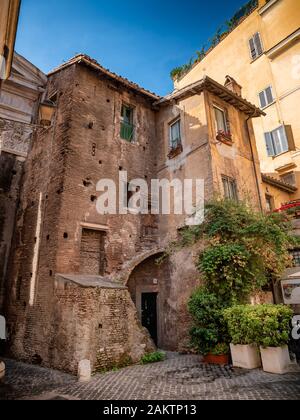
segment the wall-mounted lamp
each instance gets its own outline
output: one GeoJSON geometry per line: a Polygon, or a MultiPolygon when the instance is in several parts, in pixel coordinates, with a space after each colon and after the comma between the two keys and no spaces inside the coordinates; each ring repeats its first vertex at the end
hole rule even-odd
{"type": "Polygon", "coordinates": [[[50,127],[51,125],[56,106],[53,102],[49,100],[45,100],[40,104],[39,109],[39,119],[40,125],[46,127],[50,127]]]}

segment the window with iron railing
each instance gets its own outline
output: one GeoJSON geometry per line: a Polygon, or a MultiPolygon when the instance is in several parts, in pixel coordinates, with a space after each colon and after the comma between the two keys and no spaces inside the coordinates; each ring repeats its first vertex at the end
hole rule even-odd
{"type": "Polygon", "coordinates": [[[129,142],[133,142],[134,140],[134,123],[133,125],[134,110],[133,108],[127,105],[123,104],[122,106],[121,117],[121,122],[120,135],[122,139],[127,141],[129,142]]]}

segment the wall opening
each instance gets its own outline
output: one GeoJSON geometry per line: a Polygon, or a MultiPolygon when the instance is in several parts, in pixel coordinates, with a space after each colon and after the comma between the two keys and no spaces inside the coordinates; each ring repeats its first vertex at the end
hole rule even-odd
{"type": "Polygon", "coordinates": [[[174,317],[173,309],[169,306],[171,289],[170,278],[170,266],[168,258],[161,264],[157,265],[157,260],[162,254],[157,254],[144,260],[132,271],[127,284],[131,297],[137,309],[139,318],[142,324],[148,331],[156,345],[160,348],[166,350],[177,350],[177,338],[173,326],[176,321],[174,317]]]}
{"type": "Polygon", "coordinates": [[[81,274],[92,275],[99,275],[103,276],[105,274],[106,264],[105,246],[106,238],[106,232],[98,230],[86,229],[85,227],[82,231],[81,245],[80,254],[80,268],[81,274]]]}

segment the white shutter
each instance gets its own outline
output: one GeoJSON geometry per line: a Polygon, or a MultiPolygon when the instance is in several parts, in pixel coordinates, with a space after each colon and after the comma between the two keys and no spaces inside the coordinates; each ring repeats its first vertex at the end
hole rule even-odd
{"type": "Polygon", "coordinates": [[[254,36],[254,41],[257,54],[257,56],[258,56],[262,55],[263,51],[262,43],[261,40],[260,35],[261,34],[257,33],[254,36]]]}
{"type": "Polygon", "coordinates": [[[265,133],[265,139],[267,151],[269,157],[272,157],[276,155],[275,151],[272,138],[272,134],[270,132],[266,132],[268,133],[265,133]]]}
{"type": "Polygon", "coordinates": [[[282,153],[285,152],[289,151],[289,147],[287,138],[284,125],[282,126],[276,130],[278,134],[278,136],[280,140],[281,147],[282,153]]]}
{"type": "Polygon", "coordinates": [[[269,87],[265,90],[265,94],[267,99],[267,104],[272,104],[270,103],[274,102],[274,100],[271,86],[269,87]]]}
{"type": "Polygon", "coordinates": [[[265,91],[263,91],[259,93],[260,103],[261,108],[265,108],[267,106],[267,102],[266,98],[265,91]]]}

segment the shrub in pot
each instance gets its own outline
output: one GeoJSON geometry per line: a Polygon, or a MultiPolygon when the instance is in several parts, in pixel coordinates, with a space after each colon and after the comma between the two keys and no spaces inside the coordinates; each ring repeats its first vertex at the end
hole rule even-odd
{"type": "Polygon", "coordinates": [[[205,287],[203,287],[196,290],[193,294],[189,302],[188,307],[189,311],[193,318],[193,326],[190,332],[192,346],[201,354],[205,357],[205,361],[211,363],[225,364],[228,363],[229,345],[229,338],[226,324],[223,316],[224,304],[221,298],[214,294],[209,292],[205,287]],[[227,359],[223,357],[227,355],[227,359]]]}
{"type": "Polygon", "coordinates": [[[224,365],[228,365],[229,363],[229,354],[230,348],[229,350],[229,345],[225,343],[218,343],[216,346],[210,349],[209,353],[204,356],[204,362],[209,364],[224,365]]]}
{"type": "Polygon", "coordinates": [[[231,339],[230,347],[233,365],[235,367],[247,369],[255,369],[261,367],[261,360],[258,346],[255,342],[255,340],[259,330],[259,320],[254,316],[252,306],[246,305],[240,305],[226,309],[223,313],[225,321],[227,322],[229,335],[231,339]]]}
{"type": "Polygon", "coordinates": [[[254,316],[258,319],[259,325],[259,330],[256,335],[256,342],[260,347],[263,367],[264,371],[271,373],[282,374],[288,372],[291,364],[288,347],[288,343],[290,338],[291,326],[291,321],[293,314],[292,309],[284,305],[261,305],[253,307],[254,316]]]}

